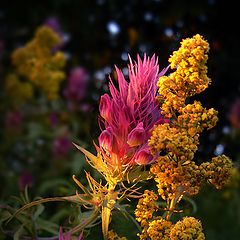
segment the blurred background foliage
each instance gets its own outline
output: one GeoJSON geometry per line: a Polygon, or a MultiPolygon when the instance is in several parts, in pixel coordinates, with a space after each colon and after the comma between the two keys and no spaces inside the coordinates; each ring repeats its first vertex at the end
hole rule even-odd
{"type": "MultiPolygon", "coordinates": [[[[212,80],[212,85],[197,98],[207,107],[213,107],[219,111],[219,122],[215,128],[202,135],[196,161],[204,161],[215,155],[227,154],[238,168],[240,161],[240,89],[238,69],[239,65],[239,42],[236,32],[236,6],[225,1],[213,0],[192,1],[188,0],[148,0],[113,1],[109,0],[82,1],[72,0],[52,0],[47,1],[0,1],[0,119],[1,123],[0,138],[0,181],[2,185],[0,192],[1,207],[10,204],[17,207],[20,203],[11,196],[24,196],[24,189],[27,184],[29,195],[33,198],[39,196],[44,197],[70,195],[75,192],[76,187],[71,179],[71,175],[75,174],[85,184],[84,170],[89,171],[97,178],[97,174],[86,164],[84,156],[73,147],[71,142],[75,142],[94,152],[92,142],[96,141],[99,133],[98,118],[98,109],[99,97],[108,90],[107,86],[109,75],[114,78],[114,64],[121,68],[126,76],[127,70],[128,53],[134,60],[137,54],[158,55],[160,68],[167,67],[170,54],[179,47],[181,39],[192,36],[198,32],[211,44],[208,63],[209,75],[212,80]],[[60,43],[54,51],[64,52],[66,63],[62,70],[66,76],[60,84],[59,97],[53,100],[48,98],[40,91],[35,91],[32,98],[21,103],[16,97],[21,89],[14,85],[8,92],[6,87],[8,76],[16,71],[12,58],[12,53],[33,39],[36,30],[43,25],[51,27],[60,37],[60,43]]],[[[240,234],[240,205],[239,171],[236,172],[231,183],[219,192],[208,186],[196,197],[192,205],[193,214],[202,220],[207,240],[238,239],[240,234]]],[[[50,227],[53,234],[57,231],[59,224],[64,225],[70,211],[77,215],[76,210],[61,203],[50,207],[45,207],[45,216],[55,225],[50,227]]],[[[118,226],[119,232],[125,234],[130,224],[123,217],[121,222],[111,223],[118,226]]],[[[1,239],[7,239],[6,232],[0,235],[1,239]]],[[[129,233],[134,240],[135,230],[129,233]]],[[[96,228],[94,233],[98,236],[100,230],[96,228]]],[[[43,209],[39,209],[37,214],[41,214],[43,209]]]]}

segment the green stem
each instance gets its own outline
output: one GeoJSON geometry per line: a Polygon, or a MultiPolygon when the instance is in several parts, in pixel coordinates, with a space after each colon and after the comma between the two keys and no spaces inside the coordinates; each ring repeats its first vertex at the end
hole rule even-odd
{"type": "Polygon", "coordinates": [[[166,216],[166,220],[169,221],[171,216],[173,212],[175,207],[174,202],[175,204],[175,198],[173,198],[170,203],[169,208],[168,208],[166,216]]]}
{"type": "Polygon", "coordinates": [[[104,240],[107,240],[108,238],[108,230],[110,222],[110,219],[112,211],[116,203],[116,198],[117,200],[118,193],[114,191],[116,186],[116,184],[109,184],[107,195],[105,196],[102,207],[102,229],[104,240]]]}
{"type": "Polygon", "coordinates": [[[87,227],[93,223],[97,221],[99,214],[99,212],[97,208],[96,208],[90,216],[84,221],[80,224],[68,231],[65,235],[66,235],[70,234],[71,235],[78,232],[82,231],[87,227]]]}
{"type": "Polygon", "coordinates": [[[168,210],[167,211],[166,216],[166,220],[169,221],[170,221],[171,216],[175,209],[176,205],[181,199],[183,195],[183,191],[182,190],[176,193],[174,198],[172,199],[171,199],[168,210]]]}

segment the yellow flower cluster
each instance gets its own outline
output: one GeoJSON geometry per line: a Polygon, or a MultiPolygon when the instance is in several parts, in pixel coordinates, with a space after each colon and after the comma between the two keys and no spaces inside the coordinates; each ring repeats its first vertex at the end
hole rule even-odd
{"type": "Polygon", "coordinates": [[[170,234],[170,239],[173,240],[205,240],[205,234],[204,236],[202,225],[200,221],[192,217],[186,217],[182,220],[177,222],[172,228],[170,234]]]}
{"type": "Polygon", "coordinates": [[[140,198],[137,206],[135,212],[136,220],[141,223],[141,226],[144,227],[149,224],[148,223],[147,221],[152,218],[153,214],[157,209],[157,206],[155,202],[157,201],[158,197],[154,192],[149,190],[145,190],[142,198],[140,198]]]}
{"type": "Polygon", "coordinates": [[[161,102],[161,107],[163,115],[171,118],[169,123],[162,124],[155,126],[151,133],[151,136],[148,143],[152,154],[158,157],[156,161],[151,167],[151,171],[157,184],[159,195],[170,203],[179,193],[184,194],[194,195],[198,193],[203,180],[207,179],[218,187],[226,182],[226,179],[230,177],[231,161],[227,162],[226,158],[216,158],[210,163],[205,163],[200,166],[196,165],[193,159],[199,143],[199,135],[205,128],[209,129],[215,126],[218,119],[216,110],[204,108],[198,100],[191,104],[185,104],[186,98],[198,93],[207,88],[210,81],[206,74],[207,70],[205,65],[207,60],[207,53],[209,49],[208,43],[198,34],[192,38],[183,40],[181,46],[178,51],[175,51],[169,61],[172,68],[176,68],[176,71],[169,76],[161,77],[158,83],[161,102]],[[225,168],[225,170],[220,169],[225,168]]]}
{"type": "Polygon", "coordinates": [[[194,154],[197,150],[198,139],[198,135],[193,137],[190,136],[185,128],[173,127],[169,126],[171,125],[167,123],[158,125],[153,129],[153,131],[148,143],[150,148],[153,155],[160,153],[160,155],[165,154],[169,154],[173,156],[175,161],[179,161],[184,162],[188,160],[192,160],[194,156],[194,154]]]}
{"type": "Polygon", "coordinates": [[[13,104],[13,105],[17,106],[29,100],[33,97],[33,88],[30,82],[22,82],[16,74],[13,73],[8,75],[7,76],[5,80],[5,88],[6,92],[10,98],[13,104]]]}
{"type": "Polygon", "coordinates": [[[224,155],[219,155],[221,156],[214,157],[211,162],[206,162],[201,164],[200,166],[202,175],[218,189],[222,188],[225,184],[229,181],[233,171],[233,164],[231,160],[226,156],[224,155]]]}
{"type": "Polygon", "coordinates": [[[191,195],[195,195],[199,192],[202,181],[201,173],[198,166],[192,161],[190,161],[185,164],[177,163],[169,158],[170,157],[164,156],[166,157],[159,157],[156,162],[152,165],[150,170],[153,174],[155,176],[155,180],[157,184],[158,192],[162,199],[170,201],[175,198],[179,195],[186,194],[191,195]]]}
{"type": "Polygon", "coordinates": [[[108,233],[108,240],[128,240],[124,237],[119,237],[117,233],[112,230],[111,229],[108,233]]]}
{"type": "Polygon", "coordinates": [[[142,198],[140,198],[136,207],[135,214],[136,220],[141,223],[140,224],[143,229],[141,234],[138,234],[141,240],[147,239],[148,235],[147,230],[149,226],[149,219],[150,221],[153,217],[153,214],[158,208],[155,202],[157,201],[158,197],[153,191],[145,190],[142,198]]]}
{"type": "Polygon", "coordinates": [[[155,216],[159,210],[155,202],[157,197],[153,192],[146,194],[139,200],[135,214],[137,221],[141,222],[143,229],[139,239],[157,239],[186,240],[194,239],[201,240],[205,239],[202,227],[201,222],[192,217],[187,217],[175,224],[170,221],[171,216],[176,210],[176,205],[184,195],[196,195],[199,191],[202,184],[205,180],[209,181],[218,188],[222,187],[230,177],[232,172],[232,163],[230,159],[224,155],[213,158],[211,162],[202,163],[201,165],[197,165],[193,160],[195,154],[198,148],[200,133],[205,129],[210,129],[216,125],[217,119],[217,111],[212,108],[208,109],[204,108],[199,101],[195,101],[191,104],[186,104],[186,99],[203,91],[208,87],[210,80],[207,76],[207,71],[206,62],[208,58],[209,44],[198,34],[192,38],[183,40],[180,49],[174,52],[169,60],[171,68],[177,70],[168,76],[161,77],[158,82],[159,92],[158,100],[159,100],[161,111],[165,118],[169,118],[169,123],[161,124],[155,126],[152,131],[148,143],[150,150],[156,161],[151,165],[150,170],[157,185],[158,194],[162,199],[166,201],[163,217],[155,216]],[[151,195],[154,195],[151,200],[151,195]]]}
{"type": "MultiPolygon", "coordinates": [[[[154,215],[150,214],[144,219],[144,223],[146,220],[146,222],[140,235],[139,233],[140,240],[145,240],[149,239],[154,240],[180,240],[178,239],[187,240],[204,240],[205,238],[203,231],[202,226],[200,221],[192,217],[186,217],[174,224],[170,221],[167,220],[160,216],[161,217],[152,216],[154,215]]],[[[153,212],[157,210],[156,205],[154,205],[150,198],[152,196],[156,197],[153,192],[145,192],[144,195],[145,202],[141,198],[138,203],[137,208],[142,210],[146,209],[146,204],[150,203],[150,204],[147,210],[149,213],[149,210],[153,212]],[[149,209],[152,207],[152,210],[149,209]]],[[[136,219],[140,221],[143,219],[141,217],[136,219]]],[[[139,212],[135,211],[135,214],[139,212]]]]}
{"type": "Polygon", "coordinates": [[[207,76],[207,69],[206,62],[208,58],[209,44],[198,34],[191,38],[187,38],[181,42],[181,47],[176,51],[173,54],[169,59],[171,69],[176,69],[176,71],[172,73],[168,76],[163,76],[159,79],[158,84],[160,97],[161,101],[164,101],[161,107],[163,114],[167,117],[171,117],[174,115],[172,111],[179,110],[182,106],[183,108],[186,98],[192,96],[201,92],[207,88],[211,80],[207,76]]]}
{"type": "Polygon", "coordinates": [[[184,39],[181,43],[181,47],[176,51],[174,51],[172,56],[170,57],[169,61],[172,69],[177,68],[177,69],[173,74],[171,78],[175,80],[176,85],[176,90],[184,91],[184,95],[188,97],[193,95],[198,94],[207,88],[210,81],[207,75],[207,68],[206,63],[208,58],[209,44],[203,38],[203,37],[198,34],[190,38],[184,39]],[[183,87],[187,87],[186,91],[183,87]]]}
{"type": "Polygon", "coordinates": [[[149,226],[147,230],[148,236],[153,240],[169,240],[169,236],[171,227],[172,227],[172,223],[171,222],[166,220],[161,217],[157,218],[159,219],[155,219],[149,223],[149,226]]]}
{"type": "Polygon", "coordinates": [[[16,66],[17,72],[19,75],[24,77],[31,82],[36,86],[42,89],[46,94],[49,99],[55,99],[58,97],[58,93],[61,81],[65,79],[65,73],[61,70],[65,65],[65,58],[63,53],[59,51],[54,52],[54,48],[60,43],[60,38],[54,31],[47,27],[44,26],[39,28],[36,32],[35,37],[28,43],[24,46],[14,51],[12,55],[12,60],[14,65],[16,66]]]}
{"type": "Polygon", "coordinates": [[[209,129],[213,128],[216,124],[218,120],[217,115],[218,112],[214,109],[213,108],[209,109],[202,107],[201,103],[195,100],[193,104],[188,104],[185,106],[179,109],[180,114],[177,119],[176,124],[177,124],[182,128],[187,129],[188,133],[190,136],[194,136],[198,133],[201,133],[204,129],[205,128],[209,129]]]}

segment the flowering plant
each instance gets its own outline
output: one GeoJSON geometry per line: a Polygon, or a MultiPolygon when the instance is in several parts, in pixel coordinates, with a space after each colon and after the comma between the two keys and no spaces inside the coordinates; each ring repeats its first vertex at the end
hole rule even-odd
{"type": "Polygon", "coordinates": [[[138,55],[136,63],[129,57],[129,77],[127,81],[122,73],[116,66],[116,74],[118,82],[118,89],[115,85],[114,80],[110,79],[109,87],[110,93],[101,96],[99,109],[100,113],[99,120],[101,133],[95,146],[97,154],[95,155],[78,145],[73,143],[86,157],[88,163],[102,175],[103,179],[99,182],[86,171],[88,186],[84,186],[73,174],[73,179],[82,192],[69,196],[48,198],[30,202],[17,211],[10,214],[8,221],[21,216],[33,206],[39,206],[43,203],[55,201],[66,201],[75,204],[85,211],[77,217],[74,226],[64,234],[60,227],[59,239],[68,239],[75,234],[81,239],[83,235],[87,235],[93,226],[101,223],[102,234],[104,239],[127,239],[123,237],[119,237],[115,231],[109,230],[114,211],[119,210],[129,217],[137,227],[139,239],[205,239],[201,222],[193,217],[187,216],[181,219],[176,220],[175,216],[182,212],[179,203],[183,200],[198,193],[205,181],[209,182],[217,188],[221,188],[229,179],[233,168],[231,160],[224,155],[213,158],[210,162],[197,163],[194,158],[199,142],[199,136],[205,128],[209,129],[215,126],[217,121],[217,111],[212,108],[208,109],[204,108],[199,101],[190,102],[190,98],[206,89],[210,82],[207,73],[206,61],[208,57],[209,44],[198,34],[182,41],[181,46],[169,59],[170,66],[159,72],[158,59],[154,56],[150,58],[145,55],[142,60],[138,55]],[[126,205],[122,204],[123,200],[133,201],[135,197],[140,198],[134,211],[136,220],[126,210],[126,205]],[[148,183],[152,178],[155,182],[155,191],[149,188],[142,193],[137,185],[148,183]],[[169,68],[175,70],[168,75],[169,68]]]}

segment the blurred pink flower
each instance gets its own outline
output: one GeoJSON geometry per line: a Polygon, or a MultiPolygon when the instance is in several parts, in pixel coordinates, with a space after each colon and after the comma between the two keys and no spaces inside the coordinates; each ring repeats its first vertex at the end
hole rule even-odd
{"type": "Polygon", "coordinates": [[[55,157],[63,157],[67,155],[71,149],[72,148],[72,144],[69,138],[62,136],[61,137],[57,137],[53,142],[53,147],[52,145],[53,149],[52,150],[55,157]]]}
{"type": "Polygon", "coordinates": [[[33,177],[32,173],[26,171],[22,173],[21,174],[19,178],[18,183],[18,184],[21,191],[23,191],[24,190],[26,186],[30,186],[30,188],[33,184],[33,177]]]}
{"type": "Polygon", "coordinates": [[[236,99],[232,104],[230,107],[230,109],[229,113],[228,118],[232,126],[233,127],[237,129],[240,129],[240,99],[236,99]]]}
{"type": "Polygon", "coordinates": [[[154,55],[151,59],[145,55],[143,61],[138,55],[137,62],[133,63],[129,56],[130,63],[128,67],[129,73],[129,81],[126,81],[122,72],[116,67],[116,75],[117,73],[119,91],[114,85],[111,79],[109,86],[110,94],[105,94],[101,97],[99,109],[100,111],[102,132],[99,137],[99,147],[96,146],[97,150],[103,157],[106,162],[113,167],[119,164],[123,166],[130,164],[147,164],[153,161],[154,157],[150,153],[148,145],[148,140],[150,136],[150,130],[153,128],[154,124],[163,123],[166,121],[161,115],[157,103],[155,99],[157,91],[157,82],[160,76],[164,74],[166,70],[163,70],[160,74],[159,71],[158,61],[154,55]]]}
{"type": "Polygon", "coordinates": [[[54,48],[55,51],[63,47],[69,40],[69,35],[63,31],[58,18],[55,16],[50,16],[44,21],[44,25],[51,28],[54,32],[58,34],[61,40],[61,42],[58,46],[54,48]]]}
{"type": "Polygon", "coordinates": [[[63,32],[62,31],[60,23],[58,18],[54,16],[50,16],[45,20],[44,25],[45,25],[49,27],[61,36],[63,32]]]}
{"type": "MultiPolygon", "coordinates": [[[[60,227],[59,232],[59,240],[71,240],[72,238],[71,234],[68,233],[66,234],[63,233],[62,227],[60,227]]],[[[83,233],[82,231],[77,240],[84,240],[83,233]]]]}
{"type": "Polygon", "coordinates": [[[21,112],[17,111],[10,111],[6,113],[5,118],[5,126],[8,128],[19,128],[22,124],[23,120],[23,116],[22,116],[21,112]]]}
{"type": "Polygon", "coordinates": [[[54,112],[53,112],[51,113],[50,113],[48,117],[50,125],[52,126],[50,127],[56,127],[59,123],[59,117],[58,113],[54,112]]]}
{"type": "Polygon", "coordinates": [[[87,93],[88,81],[89,77],[87,72],[84,68],[80,67],[74,67],[70,72],[68,79],[67,85],[65,89],[64,90],[64,95],[68,101],[68,105],[70,108],[70,110],[74,110],[75,108],[79,108],[80,104],[78,103],[83,100],[87,93]]]}

